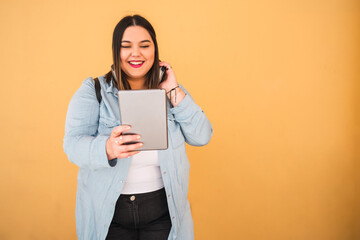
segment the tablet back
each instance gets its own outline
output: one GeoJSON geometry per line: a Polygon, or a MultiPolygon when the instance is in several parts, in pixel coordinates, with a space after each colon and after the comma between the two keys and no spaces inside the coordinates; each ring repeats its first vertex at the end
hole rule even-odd
{"type": "Polygon", "coordinates": [[[164,89],[150,89],[148,90],[124,90],[118,91],[118,95],[120,112],[121,125],[131,125],[131,130],[125,133],[128,134],[139,134],[141,137],[140,141],[144,143],[143,147],[136,150],[162,150],[168,148],[167,114],[166,99],[166,94],[164,89]]]}

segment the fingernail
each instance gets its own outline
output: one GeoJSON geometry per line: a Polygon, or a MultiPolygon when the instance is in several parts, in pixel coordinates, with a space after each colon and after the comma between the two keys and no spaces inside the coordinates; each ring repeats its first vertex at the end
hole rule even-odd
{"type": "Polygon", "coordinates": [[[140,139],[141,138],[138,134],[136,137],[136,139],[140,139]]]}
{"type": "Polygon", "coordinates": [[[141,143],[140,142],[140,146],[143,146],[145,144],[141,143]]]}
{"type": "Polygon", "coordinates": [[[129,126],[126,126],[125,129],[128,130],[132,127],[129,126]]]}

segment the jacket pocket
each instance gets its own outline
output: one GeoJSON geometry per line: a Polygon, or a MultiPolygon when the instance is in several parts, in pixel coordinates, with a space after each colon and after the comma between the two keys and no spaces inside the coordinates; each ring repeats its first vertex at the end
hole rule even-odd
{"type": "Polygon", "coordinates": [[[99,122],[99,128],[98,130],[100,134],[110,134],[113,128],[120,125],[120,121],[118,120],[105,117],[100,117],[99,122]]]}
{"type": "Polygon", "coordinates": [[[120,125],[120,121],[118,120],[108,118],[104,117],[100,117],[99,122],[107,127],[114,127],[118,125],[120,125]]]}

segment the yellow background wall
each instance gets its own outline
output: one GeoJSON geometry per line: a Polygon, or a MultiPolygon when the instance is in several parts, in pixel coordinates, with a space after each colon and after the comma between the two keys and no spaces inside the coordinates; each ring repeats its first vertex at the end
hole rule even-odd
{"type": "Polygon", "coordinates": [[[195,224],[195,239],[203,240],[222,239],[267,240],[360,240],[360,149],[360,83],[360,2],[355,0],[307,0],[179,1],[142,0],[132,1],[52,1],[0,0],[0,62],[1,76],[0,95],[1,109],[0,228],[0,239],[77,239],[74,220],[77,167],[69,162],[62,149],[65,117],[69,100],[85,78],[105,74],[111,65],[111,46],[112,32],[117,22],[125,15],[137,13],[149,19],[157,31],[161,59],[172,64],[178,79],[191,93],[213,123],[214,135],[210,144],[203,148],[187,147],[191,163],[190,191],[189,195],[195,224]]]}

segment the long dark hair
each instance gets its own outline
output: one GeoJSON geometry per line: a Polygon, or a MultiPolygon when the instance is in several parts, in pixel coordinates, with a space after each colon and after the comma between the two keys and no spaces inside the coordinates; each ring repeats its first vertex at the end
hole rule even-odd
{"type": "Polygon", "coordinates": [[[112,49],[113,57],[113,65],[115,74],[117,79],[114,78],[111,69],[105,76],[107,83],[113,82],[116,87],[120,90],[130,90],[131,88],[126,78],[126,74],[121,70],[120,62],[120,58],[121,42],[124,32],[128,27],[133,26],[140,26],[146,29],[150,35],[155,46],[155,53],[154,64],[150,69],[146,76],[146,84],[149,89],[153,89],[158,88],[159,80],[159,57],[158,48],[155,31],[150,22],[143,17],[139,15],[130,15],[121,19],[119,23],[116,26],[113,33],[112,49]]]}

